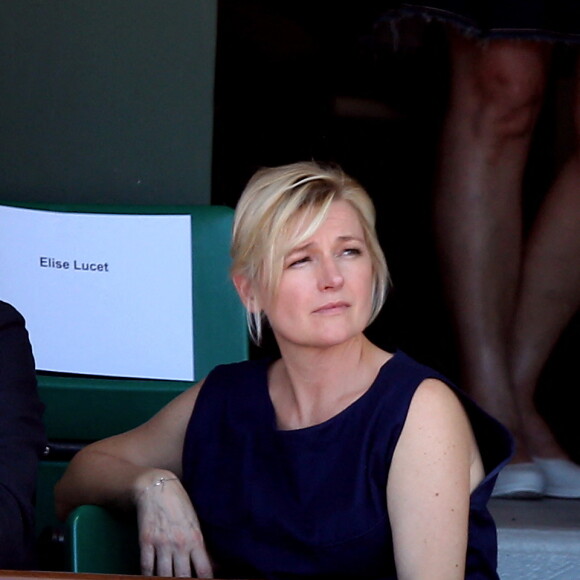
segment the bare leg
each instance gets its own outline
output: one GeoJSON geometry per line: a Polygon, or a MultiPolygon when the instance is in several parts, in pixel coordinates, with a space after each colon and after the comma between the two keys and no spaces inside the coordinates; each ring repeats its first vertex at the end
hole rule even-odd
{"type": "MultiPolygon", "coordinates": [[[[523,427],[530,451],[534,456],[554,458],[567,457],[534,407],[534,394],[540,374],[561,333],[580,305],[580,151],[576,143],[576,148],[549,193],[540,210],[526,246],[520,290],[514,325],[512,365],[514,387],[521,414],[523,427]]],[[[576,136],[580,136],[580,73],[576,82],[575,115],[576,136]]]]}
{"type": "Polygon", "coordinates": [[[482,406],[510,428],[517,441],[517,461],[529,461],[511,385],[508,347],[521,265],[521,184],[531,137],[543,95],[550,52],[549,46],[540,43],[517,41],[493,41],[483,44],[451,33],[452,83],[449,109],[442,136],[439,181],[436,194],[435,219],[443,276],[455,324],[463,372],[463,385],[482,406]]]}

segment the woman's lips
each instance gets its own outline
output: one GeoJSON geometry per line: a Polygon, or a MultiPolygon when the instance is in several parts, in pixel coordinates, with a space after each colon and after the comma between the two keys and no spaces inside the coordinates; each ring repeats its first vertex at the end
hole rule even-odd
{"type": "Polygon", "coordinates": [[[314,310],[314,314],[332,314],[342,312],[350,306],[347,302],[341,301],[336,302],[328,303],[314,310]]]}

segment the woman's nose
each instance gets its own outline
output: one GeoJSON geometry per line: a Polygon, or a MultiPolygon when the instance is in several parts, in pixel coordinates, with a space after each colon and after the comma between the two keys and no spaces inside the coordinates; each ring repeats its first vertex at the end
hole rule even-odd
{"type": "Polygon", "coordinates": [[[325,258],[320,261],[319,288],[322,290],[327,290],[340,288],[344,281],[342,273],[336,261],[332,258],[325,258]]]}

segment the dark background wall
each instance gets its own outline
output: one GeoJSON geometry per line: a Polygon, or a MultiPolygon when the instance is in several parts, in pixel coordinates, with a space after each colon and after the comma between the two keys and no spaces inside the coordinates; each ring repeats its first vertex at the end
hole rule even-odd
{"type": "Polygon", "coordinates": [[[0,199],[18,201],[140,203],[206,203],[210,202],[211,151],[216,24],[216,6],[214,0],[0,0],[0,199]]]}

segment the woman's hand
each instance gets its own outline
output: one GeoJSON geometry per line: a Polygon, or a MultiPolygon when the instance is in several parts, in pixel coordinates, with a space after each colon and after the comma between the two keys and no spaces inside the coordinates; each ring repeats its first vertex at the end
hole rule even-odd
{"type": "Polygon", "coordinates": [[[188,496],[177,477],[167,471],[163,476],[157,470],[155,478],[148,477],[149,483],[136,492],[135,502],[137,510],[141,553],[141,567],[143,575],[190,577],[195,575],[200,578],[213,578],[213,571],[205,546],[198,519],[188,496]]]}

